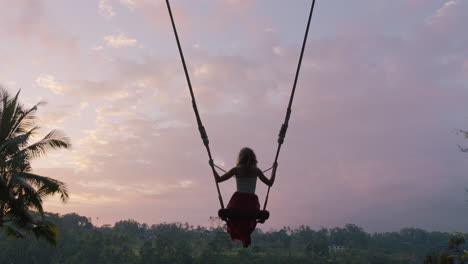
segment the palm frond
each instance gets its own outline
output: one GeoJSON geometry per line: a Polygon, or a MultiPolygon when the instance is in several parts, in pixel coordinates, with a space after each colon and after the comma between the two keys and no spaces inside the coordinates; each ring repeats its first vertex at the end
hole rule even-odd
{"type": "Polygon", "coordinates": [[[12,127],[13,134],[14,133],[23,133],[28,130],[32,127],[34,127],[35,121],[37,118],[34,114],[37,110],[39,106],[44,104],[46,103],[41,101],[29,109],[25,110],[24,110],[22,106],[20,108],[18,112],[18,116],[15,117],[15,121],[12,127]]]}
{"type": "Polygon", "coordinates": [[[12,104],[11,105],[12,100],[9,95],[7,91],[2,91],[1,95],[2,107],[1,111],[0,128],[0,142],[1,142],[7,139],[11,132],[13,117],[16,111],[16,105],[12,104]]]}
{"type": "Polygon", "coordinates": [[[40,102],[27,110],[19,101],[20,90],[12,97],[5,88],[0,87],[0,99],[2,103],[0,111],[0,142],[1,142],[29,130],[30,128],[34,126],[34,122],[36,118],[34,114],[37,110],[39,106],[45,104],[45,102],[40,102]]]}
{"type": "Polygon", "coordinates": [[[25,206],[24,199],[21,195],[16,199],[10,195],[9,200],[8,198],[7,204],[9,205],[9,209],[5,215],[4,217],[10,219],[15,225],[15,226],[23,228],[24,227],[33,222],[33,218],[30,214],[25,206]]]}
{"type": "Polygon", "coordinates": [[[30,166],[30,160],[26,153],[18,153],[13,156],[9,156],[5,157],[0,156],[1,158],[5,158],[2,165],[2,169],[6,172],[7,179],[7,181],[11,174],[12,173],[20,172],[24,171],[28,171],[31,167],[30,166]]]}
{"type": "Polygon", "coordinates": [[[0,152],[2,156],[6,156],[17,152],[22,148],[27,145],[29,140],[36,132],[39,128],[37,127],[32,127],[30,130],[25,133],[20,134],[14,137],[8,139],[2,142],[0,142],[0,152]]]}
{"type": "Polygon", "coordinates": [[[25,180],[20,177],[18,177],[18,174],[12,174],[9,183],[9,188],[12,189],[16,188],[17,189],[19,188],[27,192],[36,192],[36,190],[25,180]]]}
{"type": "Polygon", "coordinates": [[[48,243],[54,247],[56,247],[58,238],[59,230],[56,225],[50,222],[43,221],[38,223],[37,224],[32,230],[37,239],[41,238],[45,239],[48,243]]]}
{"type": "Polygon", "coordinates": [[[69,138],[64,135],[60,130],[53,130],[48,134],[41,140],[21,150],[19,154],[27,153],[31,158],[39,157],[45,155],[48,149],[52,149],[63,148],[67,149],[71,147],[71,143],[69,138]]]}
{"type": "Polygon", "coordinates": [[[53,195],[58,193],[62,202],[67,202],[69,198],[68,189],[64,183],[60,182],[61,185],[56,185],[42,186],[38,191],[38,195],[39,193],[40,197],[45,197],[53,195]]]}
{"type": "Polygon", "coordinates": [[[42,206],[43,200],[41,195],[37,193],[35,194],[37,195],[32,195],[28,197],[28,209],[29,209],[33,208],[37,210],[37,214],[38,213],[42,216],[44,215],[44,211],[42,206]]]}
{"type": "Polygon", "coordinates": [[[48,177],[37,175],[32,173],[22,172],[18,172],[17,174],[27,181],[30,182],[39,188],[36,192],[43,197],[50,195],[56,194],[56,193],[60,194],[62,201],[67,201],[69,197],[68,193],[68,189],[65,183],[48,177]]]}
{"type": "Polygon", "coordinates": [[[27,208],[33,208],[37,210],[43,216],[42,197],[43,197],[27,180],[23,179],[19,173],[16,173],[11,175],[10,185],[12,185],[11,189],[15,190],[22,195],[25,202],[24,205],[27,208]]]}
{"type": "Polygon", "coordinates": [[[18,99],[20,91],[18,91],[14,97],[10,100],[8,105],[10,116],[9,128],[9,133],[6,138],[9,138],[14,132],[15,134],[15,128],[17,121],[18,123],[19,116],[24,111],[22,110],[23,106],[18,102],[18,99]]]}
{"type": "Polygon", "coordinates": [[[25,235],[18,230],[13,227],[9,225],[6,224],[1,227],[5,230],[4,231],[6,236],[12,236],[10,237],[20,238],[20,239],[25,237],[25,235]]]}

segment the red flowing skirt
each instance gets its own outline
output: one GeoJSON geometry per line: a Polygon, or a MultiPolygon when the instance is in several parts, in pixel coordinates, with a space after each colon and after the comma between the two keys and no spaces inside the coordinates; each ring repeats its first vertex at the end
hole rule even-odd
{"type": "MultiPolygon", "coordinates": [[[[251,243],[251,239],[250,235],[255,229],[257,224],[256,220],[246,219],[227,219],[227,231],[230,235],[232,241],[241,240],[244,248],[248,247],[251,243]]],[[[257,212],[260,210],[260,206],[258,198],[256,194],[251,193],[235,192],[228,203],[227,208],[246,213],[257,212]]]]}

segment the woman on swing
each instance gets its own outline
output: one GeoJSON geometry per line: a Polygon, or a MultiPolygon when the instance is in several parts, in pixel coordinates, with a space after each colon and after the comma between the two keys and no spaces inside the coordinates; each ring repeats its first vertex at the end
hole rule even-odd
{"type": "MultiPolygon", "coordinates": [[[[275,167],[271,179],[268,179],[257,166],[257,161],[256,156],[252,149],[245,147],[239,153],[236,167],[233,168],[223,175],[221,176],[215,171],[216,182],[222,182],[227,180],[234,176],[236,179],[237,191],[233,194],[226,208],[238,211],[253,213],[260,212],[260,206],[258,197],[255,193],[257,178],[267,185],[272,186],[275,180],[275,167]]],[[[241,240],[244,248],[248,247],[251,242],[250,234],[254,231],[257,223],[255,219],[227,219],[227,232],[230,234],[232,241],[241,240]]],[[[209,161],[210,165],[214,166],[213,161],[209,161]]]]}

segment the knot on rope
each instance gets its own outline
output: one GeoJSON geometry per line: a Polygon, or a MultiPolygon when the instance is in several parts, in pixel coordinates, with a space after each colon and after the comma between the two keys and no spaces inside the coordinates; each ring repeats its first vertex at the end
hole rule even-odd
{"type": "Polygon", "coordinates": [[[287,132],[288,124],[287,125],[286,123],[282,125],[279,133],[278,143],[281,144],[283,144],[286,133],[287,132]]]}
{"type": "Polygon", "coordinates": [[[199,126],[199,132],[200,130],[201,137],[205,146],[206,146],[210,143],[209,142],[208,136],[205,129],[203,125],[199,126]]]}
{"type": "Polygon", "coordinates": [[[284,140],[288,127],[289,120],[291,115],[291,108],[292,107],[288,106],[284,123],[283,124],[281,127],[279,134],[278,142],[279,144],[283,144],[284,140]]]}

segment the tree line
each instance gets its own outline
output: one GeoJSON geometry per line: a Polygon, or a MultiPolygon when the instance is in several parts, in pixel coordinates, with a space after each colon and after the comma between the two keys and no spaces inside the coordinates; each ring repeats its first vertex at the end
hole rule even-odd
{"type": "Polygon", "coordinates": [[[230,241],[223,222],[216,218],[211,218],[211,227],[193,226],[187,223],[164,223],[150,226],[133,220],[120,221],[111,226],[107,225],[100,227],[95,226],[88,218],[75,214],[62,215],[45,213],[46,221],[53,223],[61,231],[55,247],[39,239],[30,238],[18,239],[0,234],[0,263],[30,264],[77,263],[132,263],[136,264],[145,263],[287,263],[313,263],[350,264],[423,263],[429,252],[442,252],[452,234],[440,232],[429,232],[415,228],[405,228],[398,232],[368,233],[356,225],[348,224],[343,227],[315,229],[305,226],[293,229],[287,227],[277,230],[267,232],[257,229],[252,236],[252,246],[244,250],[240,243],[230,241]]]}

